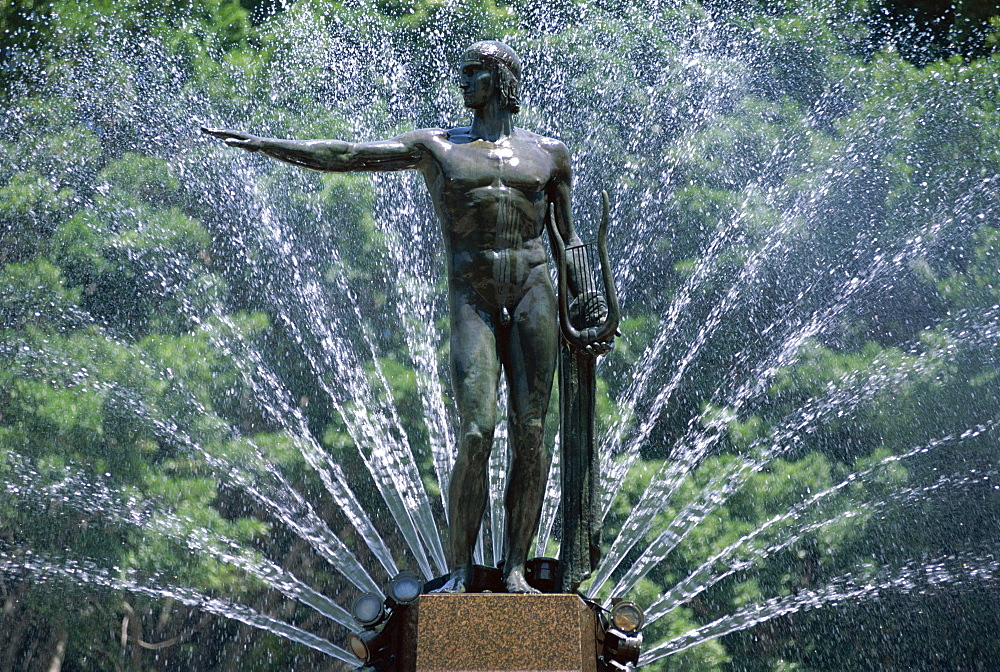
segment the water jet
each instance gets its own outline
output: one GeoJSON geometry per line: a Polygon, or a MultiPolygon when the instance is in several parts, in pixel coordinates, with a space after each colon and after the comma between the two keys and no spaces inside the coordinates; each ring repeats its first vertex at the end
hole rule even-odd
{"type": "MultiPolygon", "coordinates": [[[[444,544],[456,427],[448,361],[445,263],[432,205],[419,182],[397,175],[321,176],[230,153],[197,136],[197,126],[244,126],[274,137],[380,138],[417,128],[458,125],[466,115],[454,87],[455,55],[476,38],[501,38],[518,49],[526,77],[518,125],[564,141],[573,153],[576,224],[586,239],[598,229],[592,210],[603,187],[612,194],[608,247],[626,321],[614,352],[596,369],[605,553],[584,593],[603,607],[624,596],[647,608],[643,670],[690,664],[721,671],[751,660],[769,668],[855,669],[877,659],[885,669],[917,669],[931,659],[970,667],[999,655],[984,635],[995,596],[997,251],[996,56],[971,51],[964,60],[907,61],[921,35],[887,32],[874,11],[805,3],[762,9],[684,2],[498,4],[479,15],[465,2],[401,3],[380,11],[361,3],[298,3],[247,22],[235,3],[156,16],[83,3],[6,15],[2,85],[10,102],[0,125],[0,435],[3,670],[62,660],[82,668],[226,669],[351,668],[358,662],[345,645],[356,595],[378,593],[402,570],[428,580],[447,572],[444,544]]],[[[502,418],[494,439],[484,530],[472,551],[475,564],[494,566],[504,556],[503,509],[509,431],[502,418]]],[[[557,489],[548,487],[532,555],[556,557],[562,533],[557,489]]],[[[551,454],[558,428],[549,420],[544,443],[551,454]]]]}

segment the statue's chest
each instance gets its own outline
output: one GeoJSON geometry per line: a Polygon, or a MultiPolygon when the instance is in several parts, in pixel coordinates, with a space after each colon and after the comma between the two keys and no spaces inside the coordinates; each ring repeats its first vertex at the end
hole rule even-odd
{"type": "Polygon", "coordinates": [[[440,155],[438,163],[442,178],[450,190],[471,190],[490,187],[513,188],[527,192],[539,192],[551,177],[554,167],[548,154],[531,144],[500,143],[496,144],[477,141],[472,143],[451,145],[440,155]]]}

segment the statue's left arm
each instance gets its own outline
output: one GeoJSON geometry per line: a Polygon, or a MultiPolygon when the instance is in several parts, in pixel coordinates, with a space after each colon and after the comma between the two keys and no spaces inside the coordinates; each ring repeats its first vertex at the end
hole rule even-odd
{"type": "MultiPolygon", "coordinates": [[[[554,150],[555,172],[548,186],[548,197],[553,206],[552,211],[555,217],[555,227],[567,248],[583,244],[575,230],[572,217],[571,194],[572,171],[570,153],[562,143],[558,143],[554,150]]],[[[567,263],[567,279],[571,295],[577,297],[587,284],[584,273],[590,273],[590,268],[580,268],[573,258],[568,258],[567,263]]]]}
{"type": "MultiPolygon", "coordinates": [[[[554,225],[566,248],[583,244],[575,230],[572,218],[571,195],[571,157],[565,146],[559,143],[555,149],[556,169],[548,188],[548,197],[553,206],[551,211],[554,215],[554,225]]],[[[583,296],[584,288],[593,286],[592,271],[586,255],[567,255],[566,264],[568,288],[571,296],[582,301],[582,305],[577,307],[590,327],[597,324],[608,314],[604,296],[590,292],[583,296]]],[[[589,349],[595,354],[604,354],[613,347],[613,338],[606,343],[594,344],[589,349]]]]}

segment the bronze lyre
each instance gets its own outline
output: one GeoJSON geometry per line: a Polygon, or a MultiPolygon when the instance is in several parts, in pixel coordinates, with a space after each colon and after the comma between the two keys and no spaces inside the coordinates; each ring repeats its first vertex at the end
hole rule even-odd
{"type": "MultiPolygon", "coordinates": [[[[574,324],[573,308],[568,297],[567,256],[575,254],[586,255],[592,243],[567,248],[555,226],[554,209],[550,208],[547,224],[558,272],[558,302],[563,341],[559,362],[561,490],[562,535],[560,549],[561,584],[564,592],[575,592],[596,568],[600,558],[600,534],[602,519],[600,500],[600,458],[595,443],[596,385],[596,358],[605,349],[592,347],[601,343],[609,343],[617,333],[620,317],[618,301],[606,245],[609,219],[609,199],[606,191],[602,191],[602,218],[596,242],[596,251],[601,264],[606,312],[600,325],[574,324]]],[[[580,272],[577,300],[586,297],[578,308],[598,295],[589,262],[573,264],[580,272]]],[[[580,315],[586,321],[593,315],[580,315]]]]}

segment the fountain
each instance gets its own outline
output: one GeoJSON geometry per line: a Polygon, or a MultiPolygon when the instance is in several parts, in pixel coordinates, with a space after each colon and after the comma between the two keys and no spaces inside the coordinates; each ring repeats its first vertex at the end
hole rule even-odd
{"type": "MultiPolygon", "coordinates": [[[[647,610],[642,669],[764,667],[915,669],[930,660],[970,669],[995,654],[995,644],[976,637],[995,597],[995,543],[998,305],[996,259],[1000,160],[993,149],[997,58],[910,64],[891,45],[920,43],[897,33],[878,38],[871,16],[838,5],[722,11],[715,3],[511,3],[473,12],[465,2],[278,6],[244,21],[235,4],[203,14],[172,6],[163,16],[59,4],[9,23],[1,77],[14,102],[0,123],[0,358],[0,569],[0,670],[68,662],[81,669],[354,669],[345,636],[359,628],[349,609],[363,592],[385,597],[390,579],[408,571],[426,581],[447,572],[443,542],[455,430],[448,367],[443,253],[431,203],[414,176],[319,176],[228,152],[197,136],[198,125],[254,128],[271,136],[379,138],[412,128],[455,125],[466,118],[454,86],[454,59],[473,38],[499,36],[519,49],[526,79],[518,125],[564,140],[573,152],[576,227],[593,236],[599,191],[611,192],[610,254],[626,320],[615,352],[597,369],[606,553],[583,594],[603,606],[625,596],[647,610]]],[[[484,566],[503,558],[503,501],[508,456],[502,419],[490,463],[490,500],[474,558],[484,566]]],[[[533,552],[540,557],[558,553],[558,488],[549,487],[533,552]]],[[[551,415],[546,441],[559,441],[551,415]]]]}

